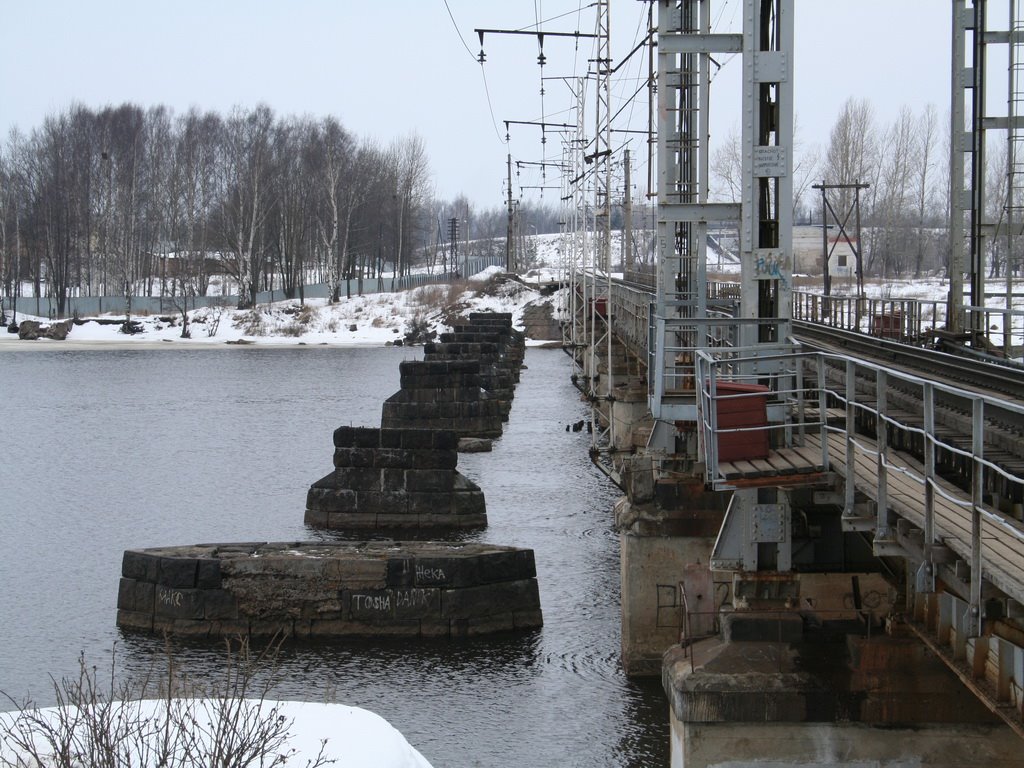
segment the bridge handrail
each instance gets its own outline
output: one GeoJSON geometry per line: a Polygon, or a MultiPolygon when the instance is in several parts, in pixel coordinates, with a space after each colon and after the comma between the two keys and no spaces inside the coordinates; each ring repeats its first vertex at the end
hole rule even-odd
{"type": "Polygon", "coordinates": [[[756,356],[741,348],[701,350],[697,356],[698,431],[707,484],[720,490],[735,487],[723,474],[719,452],[719,436],[731,432],[775,434],[774,447],[798,447],[804,435],[815,429],[821,436],[821,466],[832,469],[828,435],[840,435],[845,448],[846,486],[844,517],[855,517],[854,478],[857,454],[870,457],[878,472],[876,518],[873,522],[876,543],[895,541],[888,496],[889,479],[900,473],[925,490],[922,519],[912,521],[931,534],[926,546],[947,545],[971,565],[972,569],[1018,600],[1024,599],[1024,583],[1004,569],[1004,556],[995,550],[1010,541],[1024,553],[1024,523],[1009,509],[999,509],[1000,501],[1024,497],[1024,474],[1008,468],[987,456],[985,435],[993,419],[1003,415],[1024,416],[1024,404],[967,390],[850,356],[791,348],[788,353],[793,365],[779,365],[780,375],[756,377],[767,387],[764,391],[722,394],[719,386],[739,379],[736,372],[787,353],[783,350],[756,356]],[[935,405],[940,393],[970,405],[971,432],[969,447],[956,444],[955,435],[945,439],[935,428],[935,405]],[[762,398],[769,407],[765,425],[722,429],[717,422],[721,403],[741,398],[762,398]],[[943,482],[936,459],[940,451],[966,459],[970,491],[966,499],[943,482]],[[922,461],[897,460],[888,436],[898,432],[920,436],[922,461]],[[935,497],[943,498],[977,520],[976,524],[938,517],[935,497]],[[830,424],[826,412],[829,401],[846,413],[842,425],[830,424]],[[890,406],[890,382],[911,393],[896,405],[890,406]],[[874,441],[857,432],[857,424],[873,420],[874,441]],[[839,368],[841,385],[828,385],[826,372],[839,368]],[[868,374],[867,394],[858,390],[859,374],[868,374]],[[809,403],[818,403],[816,418],[804,418],[809,403]],[[919,406],[900,417],[897,412],[915,401],[919,406]],[[781,412],[771,413],[772,404],[785,406],[781,412]],[[787,384],[787,374],[795,377],[787,384]]]}
{"type": "Polygon", "coordinates": [[[793,290],[792,295],[792,319],[824,324],[870,335],[917,343],[930,332],[946,324],[946,301],[905,298],[893,298],[844,295],[828,295],[811,291],[793,290]],[[925,326],[930,321],[930,327],[925,326]]]}
{"type": "MultiPolygon", "coordinates": [[[[916,345],[928,340],[949,325],[946,300],[838,295],[805,290],[792,290],[792,319],[823,324],[827,326],[916,345]]],[[[647,305],[654,305],[652,275],[645,273],[641,275],[632,272],[625,275],[623,280],[613,279],[612,305],[619,323],[631,327],[622,334],[644,358],[650,356],[647,347],[649,336],[638,331],[645,320],[654,317],[647,305]],[[630,295],[629,305],[617,306],[615,297],[630,295]]],[[[975,326],[990,328],[998,318],[1005,330],[1001,346],[1007,354],[1018,355],[1024,346],[1024,322],[1019,329],[1014,324],[1014,319],[1024,316],[1024,310],[995,307],[962,306],[959,311],[967,315],[980,314],[975,326]]],[[[738,297],[739,283],[725,281],[708,282],[708,301],[738,297]]],[[[595,280],[608,281],[608,274],[599,272],[583,273],[595,280]]],[[[972,324],[962,317],[960,327],[967,327],[972,324]]]]}

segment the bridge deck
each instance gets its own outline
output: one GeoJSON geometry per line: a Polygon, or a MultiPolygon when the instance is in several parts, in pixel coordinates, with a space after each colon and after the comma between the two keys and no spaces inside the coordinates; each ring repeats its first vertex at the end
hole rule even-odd
{"type": "MultiPolygon", "coordinates": [[[[719,476],[735,488],[766,486],[785,487],[820,484],[828,471],[847,477],[846,436],[844,432],[833,432],[828,435],[828,470],[824,465],[819,434],[806,434],[803,446],[772,450],[766,458],[719,463],[719,476]]],[[[984,575],[993,585],[1024,603],[1024,523],[985,506],[981,534],[985,555],[984,575]]],[[[886,456],[887,472],[887,505],[892,513],[920,529],[925,528],[925,466],[909,454],[889,449],[886,456]]],[[[972,505],[970,493],[941,478],[936,478],[933,520],[936,538],[960,559],[971,562],[972,505]]],[[[876,440],[857,434],[854,456],[856,489],[874,504],[879,504],[879,469],[876,440]]],[[[869,524],[866,529],[874,529],[872,517],[869,524]]]]}
{"type": "MultiPolygon", "coordinates": [[[[981,516],[981,540],[984,551],[984,576],[997,587],[1018,601],[1024,600],[1024,525],[985,505],[985,514],[981,516]]],[[[933,521],[936,537],[966,562],[971,561],[972,515],[971,494],[940,478],[935,478],[935,485],[933,521]]],[[[921,530],[925,524],[925,497],[923,479],[926,475],[925,467],[913,456],[890,449],[887,454],[888,507],[894,513],[921,530]]],[[[874,502],[878,502],[878,467],[874,442],[858,435],[857,442],[861,448],[855,452],[856,487],[874,502]]],[[[829,455],[832,466],[839,472],[846,471],[845,436],[833,433],[829,438],[829,455]]],[[[820,446],[816,437],[812,440],[820,446]]]]}
{"type": "MultiPolygon", "coordinates": [[[[819,434],[808,434],[802,447],[773,449],[765,459],[719,463],[719,473],[733,488],[750,488],[762,486],[789,487],[821,483],[826,473],[819,434]]],[[[984,550],[984,575],[994,586],[1024,603],[1024,525],[986,505],[981,520],[981,539],[984,550]]],[[[893,514],[908,521],[913,527],[923,530],[925,525],[925,467],[913,456],[890,448],[886,453],[887,475],[887,505],[893,514]]],[[[940,478],[935,478],[933,522],[936,538],[967,563],[971,561],[972,507],[970,493],[940,478]]],[[[875,440],[857,434],[854,456],[856,488],[875,504],[879,501],[879,468],[875,440]]],[[[833,432],[828,437],[829,470],[843,476],[847,475],[845,433],[833,432]]],[[[873,519],[864,521],[874,528],[873,519]]]]}
{"type": "Polygon", "coordinates": [[[802,447],[772,449],[764,459],[741,460],[719,463],[719,474],[734,487],[749,487],[803,484],[817,480],[824,471],[820,442],[815,445],[808,444],[802,447]]]}

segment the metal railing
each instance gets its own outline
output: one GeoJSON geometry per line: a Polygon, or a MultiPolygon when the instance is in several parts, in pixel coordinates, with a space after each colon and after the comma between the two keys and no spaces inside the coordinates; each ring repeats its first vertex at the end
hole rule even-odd
{"type": "MultiPolygon", "coordinates": [[[[874,298],[834,295],[794,290],[792,296],[792,319],[913,344],[925,343],[947,327],[947,303],[943,300],[928,300],[905,298],[874,298]]],[[[966,306],[961,308],[960,328],[976,327],[984,329],[993,345],[1014,356],[1024,353],[1024,310],[995,307],[978,307],[966,306]]],[[[631,272],[631,284],[613,292],[612,307],[618,318],[627,323],[649,315],[643,304],[652,302],[653,294],[644,290],[631,272]],[[617,301],[620,297],[624,300],[620,306],[617,301]]],[[[738,299],[738,283],[713,282],[708,285],[708,299],[712,304],[738,299]]],[[[631,334],[630,339],[639,342],[638,351],[645,351],[646,340],[639,334],[631,334]]]]}
{"type": "Polygon", "coordinates": [[[705,481],[713,487],[724,489],[728,487],[719,471],[723,444],[731,445],[741,440],[756,448],[746,452],[764,459],[768,449],[802,444],[805,431],[810,425],[805,421],[807,391],[804,386],[802,356],[794,351],[798,348],[791,341],[776,345],[761,345],[723,350],[700,349],[696,355],[696,376],[701,385],[697,396],[698,448],[705,461],[705,481]],[[792,412],[798,416],[795,428],[788,415],[792,412]]]}
{"type": "Polygon", "coordinates": [[[722,475],[721,440],[728,434],[741,434],[749,445],[759,439],[773,449],[809,444],[813,434],[825,471],[841,463],[845,469],[844,520],[866,521],[858,516],[855,500],[858,463],[871,469],[868,487],[861,485],[875,500],[876,517],[869,521],[877,547],[895,541],[895,516],[903,516],[923,532],[926,557],[932,547],[948,547],[970,565],[973,615],[981,619],[981,576],[1024,603],[1024,474],[989,457],[996,423],[1024,418],[1024,406],[846,356],[792,349],[788,354],[781,348],[777,355],[790,363],[777,365],[777,374],[763,369],[774,355],[745,349],[703,350],[697,354],[698,419],[707,484],[720,490],[736,487],[722,475]],[[765,414],[764,423],[722,427],[721,413],[730,401],[760,399],[765,414]],[[969,436],[957,437],[966,429],[937,429],[936,407],[942,400],[968,406],[969,436]],[[897,511],[888,492],[898,477],[903,486],[897,511]],[[756,382],[761,388],[737,392],[729,384],[756,382]],[[964,489],[955,487],[946,477],[958,476],[964,489]],[[907,484],[920,490],[920,496],[907,495],[907,484]],[[829,420],[829,403],[841,417],[829,420]],[[906,501],[910,497],[920,501],[919,507],[906,501]]]}
{"type": "Polygon", "coordinates": [[[646,359],[649,345],[649,317],[652,295],[649,291],[626,284],[616,282],[611,285],[611,303],[614,320],[614,332],[622,341],[626,343],[639,359],[646,359]]]}
{"type": "Polygon", "coordinates": [[[962,327],[976,327],[982,329],[994,348],[1001,349],[1009,357],[1020,358],[1024,353],[1024,310],[1010,308],[964,306],[963,310],[968,319],[964,320],[962,327]]]}
{"type": "MultiPolygon", "coordinates": [[[[789,335],[790,323],[784,319],[738,318],[725,316],[700,318],[653,318],[653,340],[663,339],[663,356],[661,362],[653,361],[649,369],[649,385],[655,403],[662,403],[665,397],[695,396],[698,382],[703,380],[697,370],[697,358],[701,351],[711,349],[718,351],[738,349],[743,337],[757,338],[760,333],[783,339],[789,335]]],[[[766,358],[755,367],[762,371],[768,362],[766,358]]]]}
{"type": "Polygon", "coordinates": [[[827,295],[803,291],[793,291],[793,319],[910,343],[920,343],[937,329],[946,325],[946,305],[944,301],[908,299],[893,299],[827,295]]]}

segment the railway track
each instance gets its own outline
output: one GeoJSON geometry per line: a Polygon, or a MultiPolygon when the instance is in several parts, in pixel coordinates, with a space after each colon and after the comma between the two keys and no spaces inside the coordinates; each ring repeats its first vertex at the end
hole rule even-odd
{"type": "Polygon", "coordinates": [[[793,321],[794,336],[808,348],[854,356],[952,385],[981,394],[1024,402],[1024,367],[1005,363],[999,364],[913,346],[854,332],[832,328],[803,321],[793,321]]]}
{"type": "MultiPolygon", "coordinates": [[[[837,353],[868,361],[924,379],[945,383],[960,389],[1008,402],[1014,407],[1001,408],[990,404],[985,407],[984,453],[986,458],[1015,476],[1024,476],[1024,415],[1018,406],[1024,406],[1024,368],[988,363],[846,331],[795,321],[793,334],[806,347],[828,353],[837,353]]],[[[937,392],[934,410],[936,430],[944,442],[968,453],[971,448],[973,402],[968,395],[956,395],[943,390],[937,392]]],[[[923,424],[920,414],[921,387],[890,381],[886,394],[888,405],[887,414],[907,427],[920,429],[923,424]]],[[[940,452],[938,460],[944,468],[944,478],[966,490],[970,486],[971,464],[950,451],[940,452]]],[[[892,428],[889,434],[890,444],[922,459],[924,450],[921,436],[910,429],[892,428]]],[[[1012,489],[998,475],[986,476],[986,488],[1019,502],[1020,488],[1012,489]]],[[[877,397],[874,380],[858,379],[856,399],[874,401],[877,397]]],[[[845,390],[844,373],[840,365],[829,371],[830,386],[841,393],[845,390]]],[[[873,434],[876,425],[869,419],[858,425],[858,432],[873,434]]]]}
{"type": "MultiPolygon", "coordinates": [[[[985,455],[1019,476],[1024,472],[1024,366],[983,356],[966,357],[803,321],[793,321],[793,335],[807,350],[845,355],[880,365],[918,378],[937,382],[1010,404],[1006,409],[990,404],[985,407],[985,455]]],[[[935,426],[950,443],[969,451],[972,431],[972,398],[968,395],[956,395],[943,391],[935,400],[935,426]]],[[[914,427],[920,427],[921,388],[890,383],[887,391],[888,411],[914,427]]],[[[738,297],[737,286],[730,283],[715,284],[712,298],[726,303],[738,297]]],[[[893,429],[893,438],[916,454],[920,450],[919,439],[911,431],[905,434],[893,429]]],[[[861,402],[875,400],[874,381],[862,380],[857,383],[857,399],[861,402]]],[[[951,455],[948,462],[958,484],[965,484],[970,470],[951,455]]],[[[636,292],[653,296],[650,286],[641,281],[619,279],[615,283],[636,292]]],[[[830,387],[840,394],[845,387],[844,377],[837,366],[830,376],[830,387]]],[[[859,425],[870,432],[872,424],[859,425]]],[[[648,341],[644,332],[640,344],[648,341]]]]}

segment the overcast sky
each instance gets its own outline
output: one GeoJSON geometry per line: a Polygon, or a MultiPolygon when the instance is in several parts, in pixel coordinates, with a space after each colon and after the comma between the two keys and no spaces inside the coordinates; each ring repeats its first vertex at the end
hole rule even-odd
{"type": "MultiPolygon", "coordinates": [[[[544,31],[594,33],[594,9],[582,0],[446,0],[253,0],[0,0],[0,136],[15,125],[27,133],[45,118],[77,102],[96,109],[129,101],[147,107],[163,103],[179,114],[193,106],[226,114],[234,107],[267,103],[277,114],[334,115],[355,134],[385,144],[416,132],[426,143],[438,196],[449,198],[463,192],[480,207],[502,204],[507,152],[524,164],[513,188],[527,196],[557,201],[559,184],[553,168],[542,179],[540,163],[561,160],[560,136],[552,132],[543,146],[539,127],[512,125],[506,146],[504,121],[573,122],[573,97],[565,79],[582,74],[593,55],[590,39],[545,38],[546,66],[541,71],[535,37],[486,35],[484,67],[474,60],[481,46],[474,28],[531,29],[539,17],[544,31]]],[[[944,127],[949,103],[949,0],[796,0],[796,107],[802,143],[824,143],[840,106],[850,96],[870,99],[880,122],[890,122],[904,104],[916,112],[934,102],[944,127]]],[[[646,104],[625,105],[646,75],[646,56],[638,55],[619,69],[612,109],[622,111],[616,127],[646,129],[646,104]]],[[[618,65],[644,32],[647,2],[612,0],[612,59],[618,65]]],[[[738,129],[740,58],[726,60],[716,81],[716,139],[738,129]]],[[[741,0],[723,0],[714,6],[716,32],[739,28],[741,0]]],[[[644,136],[622,133],[615,143],[629,141],[636,159],[634,178],[642,187],[646,180],[644,136]]],[[[587,105],[587,134],[593,133],[594,105],[587,105]]]]}

